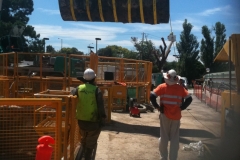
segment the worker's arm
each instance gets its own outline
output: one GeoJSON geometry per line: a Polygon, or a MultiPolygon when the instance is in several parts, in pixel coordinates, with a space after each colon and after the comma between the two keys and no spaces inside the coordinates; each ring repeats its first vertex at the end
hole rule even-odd
{"type": "Polygon", "coordinates": [[[98,87],[97,90],[97,104],[99,112],[99,118],[106,118],[107,117],[106,114],[104,104],[103,95],[100,89],[98,87]]]}
{"type": "Polygon", "coordinates": [[[70,93],[70,94],[74,96],[78,96],[78,87],[73,89],[72,89],[70,93]]]}
{"type": "Polygon", "coordinates": [[[154,93],[156,92],[151,91],[150,94],[150,100],[152,104],[155,108],[159,109],[160,107],[157,102],[156,99],[158,96],[154,93]]]}
{"type": "Polygon", "coordinates": [[[159,110],[157,111],[161,111],[159,112],[164,113],[164,105],[162,104],[159,106],[156,100],[157,96],[158,97],[155,92],[152,91],[150,94],[150,100],[153,106],[157,109],[159,110]]]}
{"type": "Polygon", "coordinates": [[[184,110],[191,104],[192,100],[192,96],[191,95],[187,95],[189,96],[185,97],[184,101],[180,107],[182,111],[183,110],[184,110]]]}

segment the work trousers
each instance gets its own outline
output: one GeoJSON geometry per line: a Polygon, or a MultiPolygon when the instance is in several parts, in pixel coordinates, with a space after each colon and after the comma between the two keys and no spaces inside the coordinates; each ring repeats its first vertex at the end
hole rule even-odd
{"type": "Polygon", "coordinates": [[[160,136],[159,143],[160,159],[163,160],[167,160],[168,158],[168,141],[170,141],[170,146],[169,159],[172,160],[176,160],[178,155],[179,145],[179,136],[180,120],[172,120],[168,118],[163,114],[161,113],[159,117],[160,119],[160,136]]]}
{"type": "Polygon", "coordinates": [[[85,148],[94,149],[97,143],[97,141],[101,131],[101,128],[99,127],[95,128],[97,129],[91,130],[93,129],[89,130],[83,129],[83,126],[82,128],[80,124],[79,123],[79,128],[81,137],[81,141],[80,139],[81,145],[85,148]]]}

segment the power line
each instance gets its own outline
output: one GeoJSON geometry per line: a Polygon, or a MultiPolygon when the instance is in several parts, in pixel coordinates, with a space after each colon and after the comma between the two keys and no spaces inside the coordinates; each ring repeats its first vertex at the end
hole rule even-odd
{"type": "Polygon", "coordinates": [[[148,33],[148,35],[150,35],[152,37],[160,38],[161,40],[161,37],[156,36],[148,33]]]}

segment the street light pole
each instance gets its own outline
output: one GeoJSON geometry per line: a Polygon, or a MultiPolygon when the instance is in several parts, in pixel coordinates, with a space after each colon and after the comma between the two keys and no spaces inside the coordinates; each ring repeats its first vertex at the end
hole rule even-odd
{"type": "Polygon", "coordinates": [[[45,45],[45,41],[50,39],[48,38],[43,38],[44,44],[44,53],[46,53],[45,45]]]}
{"type": "Polygon", "coordinates": [[[91,49],[95,47],[90,46],[94,43],[91,43],[86,47],[89,48],[89,54],[91,50],[91,49]]]}
{"type": "Polygon", "coordinates": [[[62,49],[62,42],[63,40],[61,38],[57,38],[61,40],[61,51],[62,49]]]}
{"type": "Polygon", "coordinates": [[[89,49],[89,55],[91,51],[91,49],[95,48],[89,45],[88,47],[89,49]]]}
{"type": "Polygon", "coordinates": [[[97,51],[97,41],[102,39],[100,38],[95,38],[96,42],[96,53],[98,56],[97,51]]]}

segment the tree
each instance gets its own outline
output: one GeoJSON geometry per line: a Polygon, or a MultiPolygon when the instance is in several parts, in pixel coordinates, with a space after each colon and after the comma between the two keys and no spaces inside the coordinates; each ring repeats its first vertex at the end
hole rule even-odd
{"type": "Polygon", "coordinates": [[[33,0],[3,0],[2,5],[1,17],[0,26],[0,37],[4,36],[9,35],[14,26],[23,26],[25,29],[22,34],[19,38],[21,40],[21,44],[20,44],[23,51],[41,52],[44,50],[44,46],[43,41],[39,40],[40,36],[39,34],[36,34],[36,32],[32,26],[28,25],[27,24],[29,20],[29,16],[33,11],[33,0]],[[30,47],[28,49],[27,45],[28,46],[30,47]]]}
{"type": "Polygon", "coordinates": [[[220,51],[226,42],[226,33],[225,35],[226,30],[225,25],[220,22],[216,22],[215,27],[214,25],[213,29],[215,33],[215,37],[216,36],[214,44],[215,44],[214,55],[215,58],[217,55],[220,51]]]}
{"type": "Polygon", "coordinates": [[[138,54],[136,58],[139,59],[149,61],[153,61],[151,62],[155,61],[153,54],[151,54],[152,52],[153,51],[157,49],[155,47],[151,40],[149,40],[143,41],[145,40],[137,41],[139,40],[135,37],[131,37],[131,41],[133,42],[135,48],[138,52],[138,54]]]}
{"type": "Polygon", "coordinates": [[[166,71],[170,70],[171,69],[177,70],[177,63],[179,62],[173,61],[171,62],[166,62],[164,66],[163,65],[163,70],[166,71]]]}
{"type": "Polygon", "coordinates": [[[156,49],[156,48],[152,42],[153,41],[149,40],[143,41],[145,40],[137,41],[139,40],[135,37],[131,37],[131,41],[132,41],[136,50],[136,52],[132,52],[135,57],[134,59],[139,59],[147,61],[153,62],[152,73],[160,72],[162,67],[165,64],[161,64],[160,68],[159,65],[159,57],[157,55],[159,55],[160,50],[156,49]],[[156,55],[158,57],[155,57],[154,52],[156,55]]]}
{"type": "Polygon", "coordinates": [[[77,54],[81,55],[85,54],[81,51],[78,51],[78,49],[74,47],[70,48],[62,48],[59,52],[59,53],[72,54],[77,54]]]}
{"type": "MultiPolygon", "coordinates": [[[[187,20],[186,18],[183,24],[183,30],[180,35],[180,40],[177,44],[176,46],[179,54],[179,60],[177,69],[180,76],[187,77],[189,83],[191,79],[192,80],[195,79],[200,76],[198,75],[193,75],[192,72],[197,72],[197,67],[199,58],[198,53],[199,55],[199,49],[198,51],[199,44],[196,37],[191,32],[192,28],[193,28],[192,24],[187,22],[187,20]]],[[[201,73],[196,73],[199,74],[201,73]]]]}
{"type": "Polygon", "coordinates": [[[212,29],[215,33],[215,37],[210,35],[212,31],[206,26],[203,26],[202,29],[202,33],[204,37],[201,42],[201,59],[204,64],[205,67],[210,69],[211,72],[215,72],[224,71],[228,69],[228,65],[226,63],[220,62],[213,62],[215,58],[222,48],[226,41],[226,36],[225,31],[226,33],[225,25],[219,22],[217,22],[212,28],[212,29]]]}
{"type": "MultiPolygon", "coordinates": [[[[214,53],[213,58],[214,56],[214,60],[215,58],[220,51],[223,47],[226,42],[226,33],[225,35],[226,30],[225,25],[220,22],[216,22],[215,26],[213,26],[213,29],[215,33],[215,40],[214,45],[215,43],[214,53]]],[[[228,69],[228,63],[220,62],[214,62],[212,66],[212,72],[227,71],[228,69]]]]}
{"type": "Polygon", "coordinates": [[[201,60],[204,64],[205,67],[208,68],[212,67],[213,60],[214,44],[214,38],[211,37],[211,32],[209,28],[206,25],[202,27],[202,33],[204,38],[201,41],[201,45],[200,49],[201,53],[201,60]]]}
{"type": "Polygon", "coordinates": [[[124,56],[124,58],[131,59],[137,59],[138,53],[135,51],[131,51],[127,52],[124,56]]]}
{"type": "Polygon", "coordinates": [[[49,45],[47,46],[46,47],[46,52],[51,53],[56,53],[55,47],[54,49],[52,46],[53,45],[49,45]]]}
{"type": "Polygon", "coordinates": [[[127,48],[123,48],[123,47],[115,45],[111,45],[109,46],[108,46],[104,48],[102,48],[98,50],[98,54],[99,56],[114,57],[122,57],[124,58],[131,57],[130,53],[131,53],[127,48]]]}

